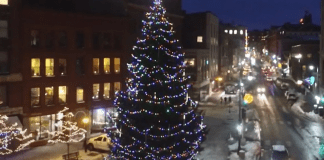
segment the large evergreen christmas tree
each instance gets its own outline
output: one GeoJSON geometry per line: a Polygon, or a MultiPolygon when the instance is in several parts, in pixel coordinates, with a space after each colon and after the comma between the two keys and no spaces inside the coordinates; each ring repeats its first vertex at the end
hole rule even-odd
{"type": "Polygon", "coordinates": [[[126,83],[127,87],[127,91],[118,93],[115,101],[119,114],[118,127],[121,132],[121,136],[113,139],[114,144],[113,153],[113,157],[120,159],[191,159],[197,154],[197,150],[203,137],[203,132],[204,126],[202,120],[203,116],[197,116],[191,108],[196,105],[188,96],[187,92],[188,90],[187,78],[184,74],[184,55],[181,51],[178,41],[174,37],[174,33],[172,25],[165,16],[166,11],[162,6],[162,0],[153,0],[154,4],[151,8],[151,12],[146,13],[146,18],[143,22],[142,34],[141,38],[137,40],[137,44],[133,48],[132,63],[128,64],[128,69],[131,74],[126,83]]]}

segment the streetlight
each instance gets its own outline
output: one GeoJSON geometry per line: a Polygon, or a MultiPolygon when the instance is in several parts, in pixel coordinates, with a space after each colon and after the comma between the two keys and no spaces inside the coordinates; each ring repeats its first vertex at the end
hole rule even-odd
{"type": "Polygon", "coordinates": [[[84,123],[84,127],[85,129],[85,125],[89,123],[89,118],[86,117],[82,119],[83,125],[84,123]]]}
{"type": "Polygon", "coordinates": [[[314,68],[313,64],[312,66],[311,64],[309,67],[310,70],[313,70],[314,68]]]}
{"type": "MultiPolygon", "coordinates": [[[[82,121],[84,125],[84,129],[86,129],[86,124],[90,123],[89,122],[89,118],[87,117],[86,117],[82,119],[82,121]]],[[[85,152],[87,152],[87,133],[85,133],[84,146],[85,152]]]]}

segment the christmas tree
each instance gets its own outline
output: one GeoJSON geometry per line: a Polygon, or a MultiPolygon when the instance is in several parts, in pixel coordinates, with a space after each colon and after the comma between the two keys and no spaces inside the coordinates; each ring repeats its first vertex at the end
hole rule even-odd
{"type": "Polygon", "coordinates": [[[66,106],[63,110],[59,111],[58,115],[63,115],[60,123],[55,124],[59,130],[51,132],[48,131],[49,134],[51,138],[48,142],[51,143],[67,143],[78,142],[82,141],[85,137],[86,130],[82,129],[77,126],[77,122],[73,122],[74,114],[71,112],[66,112],[69,110],[66,106]]]}
{"type": "Polygon", "coordinates": [[[13,153],[13,152],[17,152],[24,148],[34,141],[32,138],[31,140],[32,134],[26,135],[26,131],[28,130],[23,130],[17,126],[17,123],[16,123],[12,125],[8,125],[8,117],[5,115],[0,115],[0,155],[5,155],[13,153]],[[19,144],[17,147],[12,144],[15,144],[14,141],[19,144]]]}
{"type": "Polygon", "coordinates": [[[125,92],[119,92],[115,100],[115,104],[118,109],[119,115],[117,125],[121,134],[111,140],[114,144],[113,153],[113,158],[122,159],[192,159],[196,154],[203,137],[203,132],[204,128],[202,116],[197,116],[193,110],[196,105],[188,96],[188,79],[185,75],[184,65],[184,55],[181,51],[178,40],[174,38],[173,24],[169,22],[165,16],[166,11],[162,6],[162,0],[153,0],[154,4],[151,8],[151,12],[146,13],[146,18],[143,22],[142,35],[137,41],[137,45],[133,47],[132,62],[128,65],[128,69],[131,74],[126,83],[127,89],[125,92]]]}

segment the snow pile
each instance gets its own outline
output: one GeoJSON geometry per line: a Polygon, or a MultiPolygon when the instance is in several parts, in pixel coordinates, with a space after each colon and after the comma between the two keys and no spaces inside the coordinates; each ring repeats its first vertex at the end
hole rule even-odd
{"type": "MultiPolygon", "coordinates": [[[[261,146],[260,142],[252,141],[254,142],[246,142],[246,145],[241,147],[243,148],[242,149],[246,151],[245,154],[245,160],[255,160],[255,157],[261,153],[261,146]]],[[[238,144],[239,143],[234,143],[236,144],[230,145],[229,146],[230,149],[232,151],[230,155],[229,158],[231,160],[240,160],[239,156],[237,155],[237,148],[238,144]],[[236,150],[233,150],[233,152],[231,149],[233,149],[235,148],[236,150]]]]}
{"type": "Polygon", "coordinates": [[[246,124],[245,125],[246,130],[245,128],[245,130],[244,137],[248,139],[247,140],[259,141],[261,140],[260,133],[260,129],[261,131],[260,127],[259,122],[255,121],[251,121],[246,124]]]}

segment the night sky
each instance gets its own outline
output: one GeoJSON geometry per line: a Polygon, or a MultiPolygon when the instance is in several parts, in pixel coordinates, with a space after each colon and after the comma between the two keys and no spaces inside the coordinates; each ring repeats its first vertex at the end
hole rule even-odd
{"type": "Polygon", "coordinates": [[[206,11],[210,11],[217,15],[219,19],[226,23],[232,23],[240,25],[247,26],[249,30],[258,29],[267,29],[271,26],[282,25],[286,22],[294,23],[298,23],[300,18],[304,17],[305,10],[307,10],[312,14],[313,18],[313,23],[320,24],[320,0],[183,0],[183,9],[188,13],[201,12],[206,11]]]}

